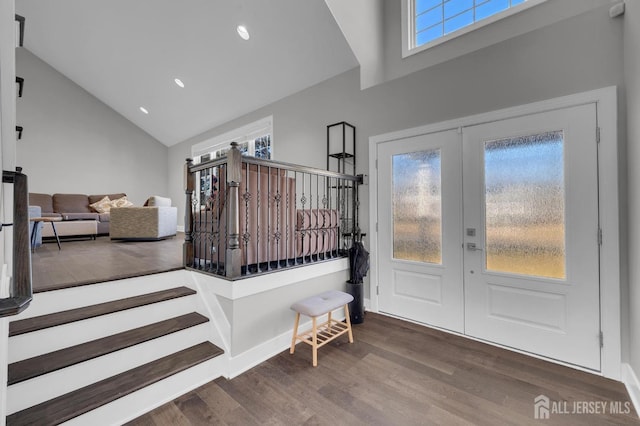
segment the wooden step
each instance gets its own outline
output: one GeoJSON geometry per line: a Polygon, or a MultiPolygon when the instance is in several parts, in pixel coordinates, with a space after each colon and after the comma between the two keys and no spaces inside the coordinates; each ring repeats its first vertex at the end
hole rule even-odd
{"type": "Polygon", "coordinates": [[[204,316],[195,312],[130,330],[67,348],[9,364],[8,369],[8,384],[10,385],[58,370],[141,343],[210,321],[204,316]]]}
{"type": "Polygon", "coordinates": [[[209,342],[204,342],[199,344],[165,357],[106,379],[10,415],[6,419],[6,425],[57,425],[143,388],[198,364],[213,358],[223,353],[221,349],[209,342]]]}
{"type": "Polygon", "coordinates": [[[195,294],[195,291],[186,287],[179,287],[170,289],[146,294],[142,295],[64,311],[25,319],[12,322],[9,325],[9,337],[43,329],[112,313],[160,302],[195,294]]]}

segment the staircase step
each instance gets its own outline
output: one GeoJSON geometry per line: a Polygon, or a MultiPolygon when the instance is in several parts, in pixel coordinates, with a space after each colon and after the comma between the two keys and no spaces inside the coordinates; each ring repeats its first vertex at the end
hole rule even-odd
{"type": "Polygon", "coordinates": [[[25,319],[12,322],[9,325],[9,337],[14,336],[43,329],[112,313],[182,297],[192,295],[197,292],[187,287],[180,287],[132,297],[64,311],[25,319]]]}
{"type": "Polygon", "coordinates": [[[173,318],[106,337],[20,361],[8,365],[8,384],[11,385],[92,359],[181,330],[207,322],[209,319],[196,312],[173,318]]]}
{"type": "Polygon", "coordinates": [[[7,416],[6,425],[57,425],[143,388],[198,364],[213,358],[223,353],[222,349],[209,342],[204,342],[199,344],[93,384],[45,402],[7,416]]]}

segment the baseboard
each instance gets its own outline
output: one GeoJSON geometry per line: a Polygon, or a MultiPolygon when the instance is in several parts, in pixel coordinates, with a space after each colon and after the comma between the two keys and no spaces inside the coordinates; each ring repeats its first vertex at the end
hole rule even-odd
{"type": "Polygon", "coordinates": [[[640,415],[640,382],[638,378],[630,364],[626,363],[622,363],[622,380],[629,394],[631,400],[636,412],[640,415]]]}
{"type": "Polygon", "coordinates": [[[232,379],[290,347],[292,332],[288,331],[265,342],[238,355],[233,357],[229,357],[228,370],[225,376],[228,379],[232,379]]]}
{"type": "MultiPolygon", "coordinates": [[[[238,355],[229,358],[228,370],[226,378],[231,379],[243,373],[285,350],[290,348],[293,330],[291,329],[238,355]]],[[[299,330],[307,330],[311,328],[311,320],[309,320],[299,325],[299,330]]],[[[333,318],[340,321],[345,319],[343,312],[341,316],[338,312],[334,312],[333,318]]]]}
{"type": "Polygon", "coordinates": [[[178,225],[177,227],[177,231],[180,232],[184,232],[185,228],[185,226],[183,225],[178,225]]]}

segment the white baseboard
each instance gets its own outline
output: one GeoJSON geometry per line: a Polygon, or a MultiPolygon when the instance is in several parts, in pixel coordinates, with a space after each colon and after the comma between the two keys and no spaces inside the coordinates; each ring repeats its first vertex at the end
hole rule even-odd
{"type": "Polygon", "coordinates": [[[622,363],[622,380],[629,394],[631,400],[637,413],[640,415],[640,382],[638,378],[630,364],[626,363],[622,363]]]}
{"type": "Polygon", "coordinates": [[[268,359],[276,355],[289,347],[291,343],[292,332],[288,331],[238,355],[234,357],[229,357],[228,370],[225,376],[227,379],[231,379],[254,367],[268,359]]]}
{"type": "Polygon", "coordinates": [[[185,226],[183,225],[178,225],[177,227],[177,231],[180,232],[184,232],[185,230],[185,226]]]}

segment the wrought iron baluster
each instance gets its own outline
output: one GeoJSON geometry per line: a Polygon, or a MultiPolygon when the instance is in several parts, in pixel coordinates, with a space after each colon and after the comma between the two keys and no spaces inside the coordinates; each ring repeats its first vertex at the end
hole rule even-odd
{"type": "MultiPolygon", "coordinates": [[[[305,195],[305,173],[301,173],[302,175],[302,186],[301,184],[302,189],[301,204],[303,215],[303,217],[306,217],[305,208],[307,199],[305,195]]],[[[302,264],[305,264],[305,258],[306,252],[305,247],[306,233],[309,232],[305,229],[300,231],[302,239],[302,264]]],[[[304,219],[303,224],[304,226],[304,219]]]]}
{"type": "MultiPolygon", "coordinates": [[[[244,182],[244,187],[245,191],[243,195],[243,200],[245,203],[245,215],[243,239],[244,245],[243,249],[245,261],[242,263],[246,263],[248,259],[249,247],[251,240],[251,235],[249,231],[250,208],[250,203],[251,197],[249,181],[249,164],[245,164],[244,171],[245,171],[244,182]]],[[[245,265],[245,275],[250,274],[250,271],[248,265],[245,265]]]]}
{"type": "Polygon", "coordinates": [[[271,271],[271,255],[270,251],[271,241],[271,209],[272,205],[271,200],[271,167],[267,167],[267,209],[266,238],[266,253],[267,271],[271,271]]]}

